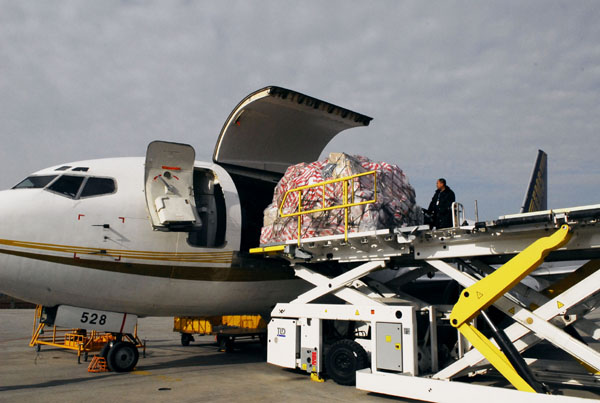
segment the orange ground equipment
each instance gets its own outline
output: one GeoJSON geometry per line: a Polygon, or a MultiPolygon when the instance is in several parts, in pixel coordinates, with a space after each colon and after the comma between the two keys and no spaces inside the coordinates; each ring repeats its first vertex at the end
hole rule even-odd
{"type": "MultiPolygon", "coordinates": [[[[84,361],[87,361],[89,352],[99,351],[109,342],[117,340],[116,336],[110,333],[95,331],[87,331],[84,329],[76,329],[62,328],[55,326],[47,326],[41,321],[42,311],[42,307],[37,305],[34,316],[32,337],[29,346],[34,347],[39,351],[42,345],[46,345],[59,348],[73,350],[77,352],[78,363],[81,363],[81,356],[84,355],[84,361]]],[[[145,356],[145,344],[138,338],[136,325],[133,338],[124,334],[124,337],[128,339],[138,347],[143,349],[143,353],[145,356]]]]}

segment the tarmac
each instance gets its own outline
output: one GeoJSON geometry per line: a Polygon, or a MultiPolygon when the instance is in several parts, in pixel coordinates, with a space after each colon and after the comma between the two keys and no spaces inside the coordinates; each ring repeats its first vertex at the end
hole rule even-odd
{"type": "MultiPolygon", "coordinates": [[[[396,402],[408,401],[387,396],[360,391],[353,387],[341,386],[330,380],[323,383],[312,382],[308,374],[297,371],[283,369],[266,363],[266,352],[260,344],[240,342],[233,353],[219,352],[212,336],[196,337],[196,341],[186,347],[181,345],[179,333],[172,332],[173,318],[143,318],[139,320],[138,334],[147,344],[146,358],[141,357],[135,370],[130,373],[87,373],[87,362],[78,365],[75,352],[43,346],[40,352],[28,346],[32,330],[34,310],[0,310],[0,402],[65,402],[86,400],[111,402],[166,401],[190,402],[205,401],[253,401],[316,402],[324,401],[339,402],[396,402]]],[[[579,392],[582,396],[600,399],[600,394],[588,390],[579,392]]]]}

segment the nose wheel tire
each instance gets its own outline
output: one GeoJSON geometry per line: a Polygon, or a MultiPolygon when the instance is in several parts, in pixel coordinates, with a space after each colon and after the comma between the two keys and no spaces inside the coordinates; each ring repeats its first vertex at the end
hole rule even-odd
{"type": "Polygon", "coordinates": [[[122,342],[116,342],[109,350],[106,358],[109,369],[115,372],[129,372],[133,370],[139,359],[139,353],[137,348],[133,343],[120,341],[122,342]]]}
{"type": "Polygon", "coordinates": [[[353,340],[345,339],[336,342],[332,344],[325,358],[325,365],[326,373],[337,383],[343,385],[355,385],[356,381],[356,371],[368,367],[369,363],[368,355],[362,346],[353,340]]]}
{"type": "Polygon", "coordinates": [[[99,357],[100,356],[104,358],[107,359],[108,355],[108,353],[113,345],[114,345],[114,342],[110,341],[112,342],[107,342],[102,348],[99,353],[99,357]]]}

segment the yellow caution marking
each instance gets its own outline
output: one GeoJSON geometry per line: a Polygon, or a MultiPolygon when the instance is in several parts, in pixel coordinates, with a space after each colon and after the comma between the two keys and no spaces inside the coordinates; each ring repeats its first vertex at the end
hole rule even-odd
{"type": "Polygon", "coordinates": [[[478,299],[481,299],[483,297],[483,293],[482,293],[478,291],[476,293],[478,299]]]}
{"type": "Polygon", "coordinates": [[[132,371],[132,374],[139,375],[140,375],[147,376],[152,374],[148,371],[145,371],[136,370],[132,371]]]}
{"type": "Polygon", "coordinates": [[[163,381],[172,382],[180,382],[183,380],[180,378],[175,378],[170,376],[162,375],[152,375],[152,373],[148,371],[139,370],[135,370],[130,373],[137,375],[146,376],[152,376],[163,381]]]}
{"type": "Polygon", "coordinates": [[[390,335],[386,335],[385,340],[387,342],[391,342],[391,337],[390,335]]]}
{"type": "Polygon", "coordinates": [[[509,309],[508,312],[513,315],[515,314],[515,307],[513,307],[509,309]]]}
{"type": "Polygon", "coordinates": [[[401,350],[401,345],[400,343],[396,343],[395,345],[395,349],[397,350],[401,350]]]}
{"type": "Polygon", "coordinates": [[[562,302],[558,301],[557,302],[557,306],[559,309],[565,306],[564,305],[562,302]]]}
{"type": "Polygon", "coordinates": [[[356,310],[355,314],[356,316],[360,315],[358,310],[356,310]]]}
{"type": "Polygon", "coordinates": [[[275,246],[262,247],[252,248],[248,251],[252,254],[261,253],[278,252],[286,250],[285,249],[285,245],[273,245],[275,246]]]}
{"type": "Polygon", "coordinates": [[[307,369],[307,365],[308,364],[304,363],[302,365],[302,370],[306,370],[307,369]]]}

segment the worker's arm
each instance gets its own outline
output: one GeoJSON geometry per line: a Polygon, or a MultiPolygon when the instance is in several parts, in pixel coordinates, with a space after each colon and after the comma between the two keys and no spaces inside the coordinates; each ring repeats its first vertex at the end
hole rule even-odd
{"type": "Polygon", "coordinates": [[[429,215],[433,214],[435,208],[436,200],[437,191],[432,198],[428,208],[426,211],[429,215]]]}

